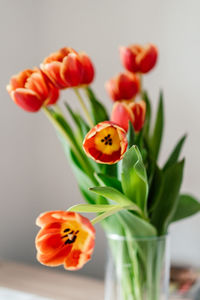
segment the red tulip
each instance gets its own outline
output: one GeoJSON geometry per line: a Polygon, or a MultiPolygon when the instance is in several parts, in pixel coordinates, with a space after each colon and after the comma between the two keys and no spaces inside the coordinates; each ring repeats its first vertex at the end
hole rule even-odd
{"type": "Polygon", "coordinates": [[[50,266],[58,266],[63,264],[65,269],[72,270],[76,270],[82,268],[85,263],[90,259],[94,249],[95,241],[95,230],[94,228],[88,219],[75,212],[59,211],[50,211],[42,214],[37,218],[36,223],[41,228],[36,238],[35,242],[38,253],[37,254],[37,258],[39,262],[45,265],[50,266]]]}
{"type": "Polygon", "coordinates": [[[138,76],[134,74],[129,72],[124,72],[126,73],[120,73],[117,77],[113,78],[106,82],[106,89],[110,97],[113,101],[117,101],[128,100],[132,99],[136,96],[139,91],[140,87],[140,84],[138,76]]]}
{"type": "Polygon", "coordinates": [[[136,73],[134,72],[146,73],[150,71],[155,65],[157,61],[158,55],[158,51],[156,46],[152,44],[149,44],[143,47],[139,45],[132,45],[128,47],[120,47],[120,55],[123,66],[124,66],[128,71],[136,73]]]}
{"type": "Polygon", "coordinates": [[[129,121],[131,121],[136,132],[139,132],[142,128],[144,124],[146,111],[146,106],[145,102],[142,100],[138,102],[124,103],[126,102],[116,102],[113,106],[113,108],[111,116],[111,121],[117,124],[121,127],[127,132],[128,131],[129,121]]]}
{"type": "Polygon", "coordinates": [[[105,121],[98,124],[88,132],[85,138],[83,143],[83,147],[87,155],[97,162],[107,164],[113,164],[121,160],[127,148],[128,142],[127,144],[126,133],[124,129],[109,121],[105,121]]]}
{"type": "Polygon", "coordinates": [[[71,87],[76,87],[82,85],[88,85],[93,81],[94,77],[94,68],[92,63],[89,57],[84,53],[77,53],[74,49],[65,47],[61,49],[57,52],[50,54],[50,56],[45,59],[41,66],[42,69],[51,80],[57,88],[61,89],[71,87]]]}
{"type": "Polygon", "coordinates": [[[16,104],[25,110],[31,112],[35,112],[39,110],[43,105],[47,106],[53,104],[57,101],[59,96],[59,92],[57,88],[56,89],[48,78],[42,71],[37,68],[33,69],[34,70],[27,69],[12,77],[11,78],[10,83],[7,87],[8,92],[16,104]]]}

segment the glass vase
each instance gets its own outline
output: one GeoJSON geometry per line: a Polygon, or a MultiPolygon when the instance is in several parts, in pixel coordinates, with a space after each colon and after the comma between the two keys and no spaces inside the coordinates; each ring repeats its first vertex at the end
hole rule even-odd
{"type": "Polygon", "coordinates": [[[169,274],[170,264],[169,245],[169,235],[158,237],[143,237],[136,238],[134,237],[130,239],[114,234],[112,234],[107,236],[109,247],[108,259],[106,271],[105,286],[105,300],[168,300],[169,274]]]}

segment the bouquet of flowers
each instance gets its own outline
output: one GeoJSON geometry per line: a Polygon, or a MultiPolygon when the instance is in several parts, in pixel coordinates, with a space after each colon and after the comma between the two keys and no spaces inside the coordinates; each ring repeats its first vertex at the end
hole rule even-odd
{"type": "Polygon", "coordinates": [[[184,165],[184,160],[179,160],[181,150],[186,138],[185,134],[177,143],[163,166],[158,165],[158,158],[163,135],[164,117],[163,94],[160,93],[155,122],[151,119],[152,114],[151,103],[147,92],[142,85],[142,77],[153,69],[157,61],[158,53],[157,47],[151,43],[145,46],[135,45],[120,48],[120,57],[125,70],[115,77],[106,82],[106,89],[113,102],[111,116],[107,113],[106,109],[96,96],[91,86],[95,73],[93,64],[89,56],[82,52],[77,52],[71,48],[65,47],[45,58],[39,68],[27,69],[12,77],[7,88],[9,94],[16,104],[26,111],[35,112],[42,110],[53,125],[76,177],[77,182],[86,204],[78,204],[64,211],[51,211],[43,213],[37,218],[36,223],[41,228],[36,238],[37,258],[42,264],[49,266],[57,266],[63,264],[67,270],[76,270],[82,267],[91,257],[95,243],[95,233],[94,224],[100,223],[105,231],[109,244],[118,280],[118,292],[107,294],[107,299],[140,300],[146,299],[151,300],[160,299],[160,281],[169,225],[174,222],[199,212],[200,204],[193,196],[186,194],[180,194],[184,165]],[[60,90],[73,89],[81,106],[84,116],[72,109],[69,102],[65,102],[62,108],[58,105],[60,90]],[[79,213],[96,213],[96,217],[90,221],[79,213]],[[67,112],[75,126],[71,127],[67,112]]]}

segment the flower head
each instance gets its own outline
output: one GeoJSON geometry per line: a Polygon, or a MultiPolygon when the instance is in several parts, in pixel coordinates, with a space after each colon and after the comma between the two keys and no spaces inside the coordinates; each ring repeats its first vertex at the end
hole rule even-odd
{"type": "Polygon", "coordinates": [[[95,230],[94,228],[88,219],[75,212],[59,211],[50,211],[42,214],[37,218],[36,223],[41,228],[37,236],[35,241],[37,250],[38,251],[37,256],[38,261],[43,264],[49,266],[58,266],[63,264],[65,269],[72,270],[76,270],[82,268],[85,263],[90,259],[94,248],[95,242],[95,230]]]}
{"type": "Polygon", "coordinates": [[[128,71],[136,73],[134,72],[146,73],[150,71],[155,65],[157,61],[158,55],[158,51],[156,46],[152,44],[147,44],[146,46],[134,45],[132,45],[128,47],[120,47],[120,55],[123,66],[124,66],[128,71]]]}
{"type": "Polygon", "coordinates": [[[53,85],[46,75],[40,70],[40,69],[36,68],[32,70],[28,69],[23,71],[16,75],[11,77],[9,85],[7,85],[7,90],[11,97],[17,105],[27,111],[31,112],[35,112],[39,110],[43,105],[51,105],[55,103],[58,99],[59,95],[59,91],[53,85]]]}
{"type": "Polygon", "coordinates": [[[51,80],[55,86],[61,89],[71,87],[76,87],[82,85],[88,85],[93,81],[94,77],[94,68],[92,63],[89,57],[84,53],[77,53],[73,48],[65,47],[56,52],[51,54],[45,59],[41,65],[42,69],[51,80]]]}
{"type": "Polygon", "coordinates": [[[132,73],[128,72],[124,72],[106,82],[105,86],[108,93],[110,97],[113,101],[117,101],[128,100],[132,99],[136,96],[139,91],[140,87],[140,84],[138,76],[132,73]]]}
{"type": "Polygon", "coordinates": [[[128,142],[127,144],[126,133],[123,128],[120,127],[112,122],[105,121],[98,124],[88,132],[85,138],[83,143],[83,147],[87,155],[97,162],[107,164],[113,164],[121,160],[127,148],[128,142]]]}
{"type": "Polygon", "coordinates": [[[127,133],[128,130],[129,122],[130,120],[136,132],[139,132],[142,128],[144,124],[146,111],[146,105],[145,103],[142,99],[141,101],[128,103],[126,102],[116,102],[113,106],[113,108],[111,116],[111,121],[117,124],[123,128],[127,133]]]}

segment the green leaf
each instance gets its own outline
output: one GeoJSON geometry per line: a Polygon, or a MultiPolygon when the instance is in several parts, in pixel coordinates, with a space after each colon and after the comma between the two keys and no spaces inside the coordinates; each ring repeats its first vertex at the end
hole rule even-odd
{"type": "Polygon", "coordinates": [[[150,139],[150,144],[151,152],[155,160],[156,161],[158,157],[160,149],[162,139],[164,124],[164,114],[163,99],[163,95],[161,91],[160,96],[159,103],[156,116],[155,124],[154,126],[153,133],[150,139]]]}
{"type": "Polygon", "coordinates": [[[133,126],[131,122],[129,120],[129,125],[127,135],[128,145],[128,149],[132,147],[134,145],[135,137],[135,131],[133,126]]]}
{"type": "Polygon", "coordinates": [[[159,201],[161,190],[160,186],[161,188],[163,181],[163,173],[160,168],[159,168],[157,164],[155,164],[154,167],[153,177],[151,183],[149,190],[148,201],[148,211],[151,213],[153,210],[156,204],[159,201]]]}
{"type": "Polygon", "coordinates": [[[188,135],[184,135],[178,142],[169,157],[163,168],[163,170],[165,170],[172,165],[178,161],[180,153],[184,144],[185,140],[187,136],[188,135]]]}
{"type": "Polygon", "coordinates": [[[144,91],[143,94],[143,100],[145,101],[146,105],[146,112],[145,123],[143,129],[144,127],[144,134],[147,138],[148,137],[150,129],[151,117],[151,104],[150,100],[146,91],[144,91]]]}
{"type": "Polygon", "coordinates": [[[104,121],[109,120],[109,117],[105,108],[101,103],[102,102],[98,101],[95,95],[90,87],[86,87],[85,90],[87,95],[90,102],[91,111],[91,115],[95,124],[97,124],[104,121]]]}
{"type": "Polygon", "coordinates": [[[142,237],[155,236],[157,235],[156,228],[146,221],[142,219],[128,211],[124,211],[126,210],[119,212],[118,215],[123,221],[123,222],[128,228],[131,232],[133,237],[142,237]]]}
{"type": "Polygon", "coordinates": [[[193,196],[185,194],[181,195],[180,194],[178,201],[178,205],[176,209],[175,213],[172,219],[172,222],[175,222],[180,220],[191,216],[199,212],[200,212],[200,205],[199,201],[194,198],[193,196]]]}
{"type": "Polygon", "coordinates": [[[61,127],[63,131],[67,133],[67,134],[70,138],[71,140],[78,149],[80,147],[77,145],[77,141],[76,140],[75,135],[71,127],[68,122],[67,122],[63,116],[56,112],[51,109],[48,109],[49,114],[50,113],[53,118],[55,122],[55,127],[57,122],[58,125],[59,123],[60,129],[61,127]]]}
{"type": "Polygon", "coordinates": [[[64,102],[66,103],[64,103],[67,110],[71,116],[73,120],[80,132],[81,132],[81,129],[80,118],[79,114],[75,113],[68,104],[69,103],[64,102]]]}
{"type": "Polygon", "coordinates": [[[105,185],[109,187],[112,187],[116,189],[121,192],[122,192],[122,188],[121,183],[117,178],[110,176],[100,173],[96,174],[95,175],[95,176],[101,186],[105,186],[105,185]]]}
{"type": "Polygon", "coordinates": [[[106,187],[106,186],[104,187],[96,187],[90,188],[90,192],[91,191],[100,195],[121,205],[122,206],[132,206],[137,213],[141,214],[141,210],[140,209],[137,205],[133,204],[134,203],[123,194],[121,193],[117,190],[111,187],[106,187]]]}
{"type": "Polygon", "coordinates": [[[159,197],[154,208],[152,212],[151,220],[153,225],[157,228],[159,234],[163,234],[167,232],[168,225],[169,225],[177,208],[178,204],[178,197],[182,181],[184,165],[184,159],[183,161],[176,163],[167,169],[163,174],[163,181],[161,186],[157,188],[161,189],[159,196],[159,197]]]}
{"type": "Polygon", "coordinates": [[[133,204],[130,206],[113,205],[110,205],[110,209],[105,210],[105,212],[101,214],[94,218],[91,222],[93,224],[97,224],[95,223],[100,222],[111,216],[116,214],[118,212],[124,210],[131,210],[135,211],[135,207],[133,204]]]}
{"type": "Polygon", "coordinates": [[[141,155],[137,146],[132,146],[125,154],[123,159],[122,162],[122,187],[124,192],[126,196],[139,206],[145,213],[146,211],[146,204],[148,193],[148,185],[145,167],[144,166],[143,164],[141,155]]]}
{"type": "Polygon", "coordinates": [[[79,205],[75,205],[69,208],[68,211],[79,212],[93,213],[97,213],[104,212],[115,208],[119,205],[115,205],[105,204],[106,205],[100,204],[95,204],[89,205],[91,204],[77,204],[79,205]]]}
{"type": "Polygon", "coordinates": [[[68,157],[75,175],[79,186],[80,190],[85,198],[89,203],[93,203],[93,204],[97,202],[97,198],[95,195],[92,197],[91,198],[91,194],[88,189],[95,184],[96,184],[80,167],[72,150],[69,150],[68,157]]]}

